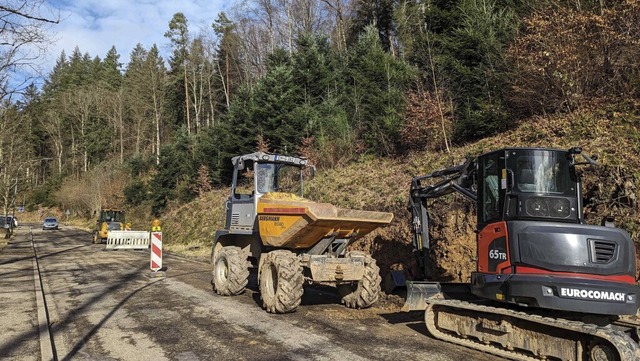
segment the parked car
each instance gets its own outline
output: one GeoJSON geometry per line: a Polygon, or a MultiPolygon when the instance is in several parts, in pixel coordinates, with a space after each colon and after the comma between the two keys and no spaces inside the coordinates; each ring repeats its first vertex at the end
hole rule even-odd
{"type": "Polygon", "coordinates": [[[57,230],[59,226],[58,223],[57,219],[53,217],[46,217],[43,223],[42,229],[45,230],[50,230],[52,229],[57,230]]]}

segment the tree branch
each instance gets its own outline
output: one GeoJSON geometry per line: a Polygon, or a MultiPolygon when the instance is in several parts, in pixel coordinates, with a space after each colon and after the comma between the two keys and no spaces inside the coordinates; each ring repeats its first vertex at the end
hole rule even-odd
{"type": "Polygon", "coordinates": [[[0,5],[0,10],[3,11],[14,14],[27,19],[54,24],[58,24],[60,20],[52,20],[47,18],[34,16],[24,13],[21,12],[17,10],[9,8],[3,5],[0,5]]]}

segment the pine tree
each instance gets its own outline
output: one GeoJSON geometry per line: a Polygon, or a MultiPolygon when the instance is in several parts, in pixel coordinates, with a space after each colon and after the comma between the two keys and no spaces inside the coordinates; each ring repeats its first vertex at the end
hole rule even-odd
{"type": "Polygon", "coordinates": [[[101,64],[101,70],[100,79],[109,89],[114,90],[120,88],[122,81],[122,77],[121,68],[122,64],[119,61],[120,56],[117,52],[115,46],[112,46],[106,55],[104,59],[101,64]]]}
{"type": "Polygon", "coordinates": [[[367,27],[374,26],[379,36],[379,40],[384,50],[390,52],[395,55],[395,25],[393,19],[394,0],[362,0],[355,3],[356,8],[352,26],[350,30],[350,43],[353,44],[357,43],[360,36],[366,31],[367,27]]]}
{"type": "Polygon", "coordinates": [[[244,83],[243,75],[244,71],[241,61],[240,49],[243,41],[236,32],[236,25],[228,18],[224,12],[220,12],[212,25],[214,32],[219,40],[217,50],[215,69],[218,75],[219,83],[219,88],[223,89],[223,98],[218,101],[219,104],[225,104],[228,111],[233,96],[244,83]]]}
{"type": "Polygon", "coordinates": [[[160,163],[158,167],[158,171],[151,182],[152,204],[152,210],[155,215],[159,215],[165,208],[168,200],[177,198],[183,201],[187,201],[191,199],[195,196],[195,190],[192,185],[196,178],[196,170],[192,150],[192,143],[184,126],[177,134],[173,142],[163,148],[160,158],[160,163]]]}
{"type": "Polygon", "coordinates": [[[183,13],[179,12],[174,14],[169,24],[169,29],[164,35],[171,43],[173,49],[173,53],[169,60],[170,68],[170,73],[173,79],[173,95],[176,107],[177,106],[184,111],[179,113],[179,118],[185,120],[186,128],[189,135],[191,132],[191,126],[187,67],[188,48],[189,42],[188,21],[183,13]]]}
{"type": "Polygon", "coordinates": [[[405,64],[384,51],[379,41],[377,30],[374,26],[369,26],[349,54],[349,62],[347,72],[348,93],[344,95],[346,99],[347,110],[352,120],[352,125],[365,145],[366,150],[378,154],[393,154],[398,131],[402,123],[402,116],[404,105],[403,92],[406,88],[411,75],[411,69],[405,64]]]}

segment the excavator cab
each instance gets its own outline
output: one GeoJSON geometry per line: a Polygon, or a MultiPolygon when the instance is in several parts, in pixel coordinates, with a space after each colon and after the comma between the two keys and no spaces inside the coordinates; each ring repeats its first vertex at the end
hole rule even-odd
{"type": "Polygon", "coordinates": [[[512,149],[498,151],[480,156],[477,160],[478,186],[478,225],[481,227],[494,221],[523,219],[573,223],[582,223],[580,197],[580,182],[574,166],[573,155],[566,151],[538,149],[512,149]]]}
{"type": "Polygon", "coordinates": [[[477,272],[472,274],[471,287],[472,293],[482,298],[522,305],[568,311],[604,314],[635,314],[638,308],[635,275],[635,246],[627,233],[620,228],[584,225],[580,179],[576,169],[576,156],[581,153],[577,147],[567,151],[551,149],[526,149],[504,149],[479,156],[476,164],[478,221],[477,236],[477,272]]]}

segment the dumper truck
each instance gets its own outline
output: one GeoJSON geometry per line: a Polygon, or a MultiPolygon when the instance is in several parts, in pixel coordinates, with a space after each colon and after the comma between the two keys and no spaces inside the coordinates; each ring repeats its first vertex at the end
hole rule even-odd
{"type": "Polygon", "coordinates": [[[100,211],[92,232],[92,243],[102,243],[106,242],[109,231],[118,231],[124,229],[125,217],[124,211],[116,209],[101,209],[100,211]]]}
{"type": "Polygon", "coordinates": [[[357,239],[392,221],[393,213],[345,209],[326,203],[318,203],[304,198],[303,183],[306,174],[311,178],[316,171],[306,158],[259,152],[232,158],[233,170],[231,193],[225,204],[226,218],[224,229],[216,231],[211,254],[213,287],[217,294],[225,296],[242,294],[248,285],[249,269],[257,266],[259,289],[264,309],[271,313],[286,313],[295,311],[301,302],[304,283],[335,285],[343,303],[349,308],[367,308],[379,299],[381,278],[374,258],[365,252],[349,251],[347,247],[357,239]]]}

